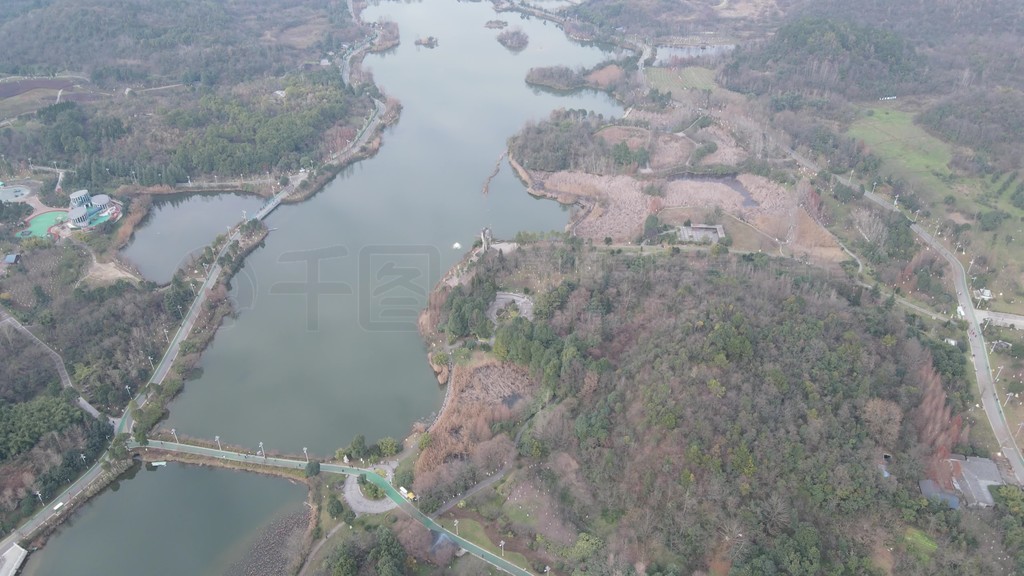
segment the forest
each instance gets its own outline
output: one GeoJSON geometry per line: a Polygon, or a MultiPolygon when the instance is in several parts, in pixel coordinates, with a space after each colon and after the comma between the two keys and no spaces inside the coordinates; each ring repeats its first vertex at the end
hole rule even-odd
{"type": "Polygon", "coordinates": [[[850,99],[876,99],[921,90],[925,75],[924,62],[902,38],[885,30],[833,20],[806,19],[784,24],[768,41],[738,50],[721,75],[725,87],[743,93],[798,93],[807,96],[839,96],[850,99]]]}
{"type": "MultiPolygon", "coordinates": [[[[708,562],[726,562],[734,574],[880,574],[872,559],[881,542],[898,542],[907,527],[923,527],[944,545],[927,559],[897,547],[894,574],[999,574],[1007,568],[979,548],[979,538],[990,529],[969,513],[947,511],[922,499],[916,481],[931,474],[937,462],[962,442],[959,412],[972,402],[963,353],[934,339],[919,323],[896,311],[888,297],[849,290],[844,280],[790,261],[759,257],[620,254],[580,243],[542,243],[480,261],[472,286],[450,292],[441,323],[494,289],[520,280],[524,269],[545,280],[543,287],[533,284],[535,321],[515,317],[498,324],[492,353],[501,360],[523,366],[541,386],[529,428],[519,448],[522,469],[557,496],[558,515],[576,531],[596,538],[598,552],[586,560],[586,574],[610,574],[639,561],[650,574],[686,574],[707,568],[708,562]],[[563,469],[566,457],[579,464],[578,476],[563,469]],[[883,452],[891,456],[887,477],[880,470],[883,452]]],[[[568,572],[583,566],[555,544],[545,547],[542,528],[513,522],[510,531],[534,540],[568,572]]],[[[473,465],[455,459],[448,466],[470,474],[473,465]]]]}
{"type": "Polygon", "coordinates": [[[320,59],[344,51],[367,33],[352,19],[344,0],[201,3],[178,0],[153,5],[139,0],[119,0],[105,3],[50,0],[8,7],[11,17],[0,22],[6,57],[0,65],[0,74],[41,75],[79,73],[87,93],[20,117],[0,132],[0,145],[9,161],[59,165],[70,169],[66,187],[99,189],[124,184],[148,186],[181,183],[206,175],[224,177],[296,170],[340,148],[339,139],[326,136],[330,130],[355,131],[372,107],[368,94],[343,85],[337,66],[320,66],[320,59]]]}
{"type": "Polygon", "coordinates": [[[81,2],[70,0],[46,0],[33,2],[5,2],[6,17],[0,20],[0,37],[4,38],[5,57],[0,66],[0,73],[16,75],[47,75],[68,70],[84,72],[94,83],[107,88],[127,82],[154,86],[178,82],[197,83],[208,86],[235,84],[267,75],[279,76],[302,63],[306,46],[318,42],[306,40],[268,42],[262,27],[270,16],[280,32],[305,23],[315,14],[327,18],[336,30],[331,36],[318,40],[323,52],[336,49],[342,42],[350,42],[357,37],[345,24],[351,22],[346,2],[334,0],[324,2],[274,0],[256,3],[236,1],[216,2],[199,2],[176,0],[154,3],[137,0],[116,0],[109,2],[81,2]]]}

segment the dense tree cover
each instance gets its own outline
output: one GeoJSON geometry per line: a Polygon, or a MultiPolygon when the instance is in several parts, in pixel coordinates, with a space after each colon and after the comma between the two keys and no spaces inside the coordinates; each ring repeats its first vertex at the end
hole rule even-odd
{"type": "Polygon", "coordinates": [[[20,332],[5,326],[0,329],[0,358],[4,358],[0,365],[0,402],[17,403],[29,400],[48,389],[53,392],[59,391],[60,379],[52,359],[43,348],[20,332]]]}
{"type": "Polygon", "coordinates": [[[569,275],[553,246],[531,255],[521,249],[500,262],[490,257],[477,273],[498,283],[527,260],[533,273],[566,278],[537,297],[534,324],[518,317],[497,327],[494,350],[498,356],[530,367],[552,400],[550,416],[538,415],[519,452],[550,471],[550,493],[560,494],[560,512],[579,531],[596,536],[604,552],[591,557],[588,569],[600,558],[651,562],[667,573],[689,573],[703,568],[711,550],[725,550],[738,574],[871,574],[871,547],[886,533],[898,538],[905,523],[924,523],[946,539],[945,549],[929,561],[896,551],[899,574],[998,573],[995,562],[982,556],[955,512],[948,516],[921,500],[916,484],[937,454],[949,448],[957,426],[950,414],[965,401],[967,386],[961,379],[963,358],[929,352],[899,314],[815,270],[760,256],[703,260],[671,255],[641,256],[568,248],[577,260],[569,275]],[[580,464],[585,488],[562,482],[555,454],[566,451],[580,464]],[[886,479],[877,468],[883,451],[894,456],[886,479]]]}
{"type": "Polygon", "coordinates": [[[179,166],[185,173],[216,173],[225,174],[252,173],[270,169],[289,169],[297,165],[303,156],[311,158],[323,129],[345,119],[351,108],[351,92],[343,86],[340,76],[335,70],[321,70],[293,77],[285,91],[287,96],[281,101],[255,108],[233,99],[214,96],[203,97],[196,106],[170,110],[165,116],[169,127],[192,131],[173,153],[173,165],[179,166]]]}
{"type": "MultiPolygon", "coordinates": [[[[137,286],[123,280],[105,287],[91,288],[77,282],[84,272],[85,256],[74,246],[39,242],[28,246],[23,252],[23,269],[0,279],[0,292],[13,296],[6,304],[46,342],[62,356],[72,380],[96,406],[113,410],[124,408],[129,398],[127,387],[134,391],[146,383],[151,369],[149,355],[158,359],[165,343],[165,330],[175,330],[181,317],[178,306],[186,311],[194,296],[190,287],[179,280],[163,291],[148,283],[137,286]]],[[[37,351],[31,356],[12,360],[12,366],[0,374],[15,377],[25,371],[18,368],[37,356],[37,351]]],[[[10,389],[14,385],[3,379],[0,383],[0,390],[10,389]]]]}
{"type": "Polygon", "coordinates": [[[53,73],[68,70],[83,71],[95,82],[108,85],[127,82],[229,84],[267,75],[280,75],[300,62],[304,51],[284,42],[268,42],[265,34],[266,18],[271,16],[279,32],[302,24],[315,13],[327,13],[336,28],[323,50],[332,50],[339,39],[350,41],[352,26],[346,3],[342,1],[321,2],[273,0],[256,3],[235,1],[219,2],[194,2],[186,0],[170,0],[156,4],[142,0],[116,0],[108,2],[64,0],[28,3],[17,1],[4,9],[11,17],[0,19],[0,37],[4,38],[5,57],[0,65],[0,73],[27,75],[53,73]]]}
{"type": "Polygon", "coordinates": [[[374,574],[378,576],[398,576],[418,573],[415,569],[407,564],[407,553],[393,532],[386,526],[380,526],[372,533],[353,535],[333,550],[323,565],[328,575],[335,576],[356,576],[362,574],[374,574]]]}
{"type": "Polygon", "coordinates": [[[552,113],[548,120],[537,123],[527,123],[521,131],[510,141],[510,154],[521,164],[529,169],[553,172],[580,168],[589,159],[599,158],[603,160],[609,153],[603,139],[592,137],[604,124],[603,116],[584,110],[559,110],[552,113]]]}
{"type": "Polygon", "coordinates": [[[486,314],[488,308],[493,301],[497,290],[493,282],[474,278],[468,286],[460,286],[456,288],[449,294],[444,307],[445,319],[445,330],[451,340],[467,337],[472,335],[480,339],[487,339],[491,337],[492,331],[492,325],[486,314]]]}
{"type": "Polygon", "coordinates": [[[870,99],[901,94],[918,89],[923,70],[923,61],[901,37],[882,29],[823,19],[803,19],[783,25],[770,40],[737,50],[732,60],[722,73],[721,79],[728,88],[745,93],[763,94],[802,93],[811,95],[836,94],[849,98],[866,98],[870,99]]]}
{"type": "Polygon", "coordinates": [[[43,434],[53,431],[60,431],[82,419],[82,411],[64,397],[41,396],[32,400],[12,405],[0,404],[0,463],[31,448],[43,434]]]}
{"type": "Polygon", "coordinates": [[[528,169],[552,172],[564,170],[579,170],[595,174],[619,173],[647,163],[650,152],[642,146],[632,150],[624,141],[611,146],[601,137],[595,137],[598,131],[605,126],[604,116],[583,110],[556,110],[547,120],[537,123],[529,122],[510,140],[509,147],[511,156],[528,169]]]}
{"type": "Polygon", "coordinates": [[[529,84],[537,85],[563,91],[571,91],[582,87],[586,85],[585,70],[581,68],[575,70],[566,66],[548,66],[546,67],[535,67],[530,69],[526,76],[526,82],[529,84]]]}
{"type": "Polygon", "coordinates": [[[1002,530],[1002,539],[1005,547],[1012,556],[1017,572],[1024,570],[1024,492],[1018,486],[999,486],[992,490],[993,495],[996,502],[996,510],[1002,530]]]}
{"type": "Polygon", "coordinates": [[[37,112],[34,126],[21,131],[7,130],[0,132],[0,143],[12,157],[44,159],[74,169],[65,176],[64,189],[99,188],[120,182],[148,185],[181,183],[203,174],[237,175],[292,170],[311,163],[318,155],[324,129],[343,123],[352,115],[364,116],[371,105],[369,100],[343,85],[336,69],[320,69],[308,72],[290,74],[283,81],[286,98],[247,98],[214,92],[199,96],[161,114],[159,120],[167,134],[158,141],[147,141],[144,147],[128,145],[124,137],[131,132],[122,119],[101,114],[97,110],[71,102],[52,105],[37,112]]]}
{"type": "Polygon", "coordinates": [[[1008,168],[1015,168],[1024,165],[1020,149],[1020,137],[1024,132],[1024,93],[1014,89],[993,90],[989,88],[976,88],[959,91],[943,99],[918,116],[917,120],[925,127],[946,140],[968,147],[1008,168]]]}

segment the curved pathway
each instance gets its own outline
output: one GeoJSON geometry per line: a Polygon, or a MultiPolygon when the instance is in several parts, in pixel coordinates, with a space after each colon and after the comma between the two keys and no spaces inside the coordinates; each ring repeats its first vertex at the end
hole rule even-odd
{"type": "MultiPolygon", "coordinates": [[[[384,490],[388,498],[411,517],[429,530],[444,534],[464,550],[499,569],[515,576],[531,576],[533,573],[512,563],[453,533],[422,512],[410,502],[385,478],[372,470],[337,464],[321,463],[321,471],[350,475],[364,475],[366,479],[384,490]]],[[[261,456],[179,443],[159,441],[150,441],[146,447],[172,452],[185,453],[238,462],[249,462],[286,469],[304,470],[306,466],[305,459],[296,459],[261,456]]],[[[138,444],[128,441],[129,448],[138,448],[138,444]]]]}

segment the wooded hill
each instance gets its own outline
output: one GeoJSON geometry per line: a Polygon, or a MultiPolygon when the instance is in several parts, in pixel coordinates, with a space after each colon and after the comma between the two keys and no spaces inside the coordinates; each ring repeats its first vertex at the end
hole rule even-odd
{"type": "Polygon", "coordinates": [[[795,21],[782,26],[769,40],[738,50],[720,76],[726,87],[739,92],[758,94],[794,92],[813,97],[840,95],[849,99],[876,99],[920,90],[924,72],[923,61],[900,36],[879,28],[864,27],[842,21],[809,19],[795,21]]]}
{"type": "Polygon", "coordinates": [[[542,387],[534,417],[518,448],[525,461],[519,472],[556,497],[559,517],[595,547],[592,556],[575,559],[545,534],[543,527],[506,519],[503,530],[537,544],[536,553],[568,573],[613,574],[644,564],[647,574],[687,574],[731,564],[731,574],[881,574],[873,557],[902,540],[906,526],[922,526],[944,545],[925,558],[897,544],[893,552],[896,574],[1004,574],[995,553],[980,552],[978,519],[922,500],[916,483],[959,441],[961,429],[955,413],[971,395],[961,351],[935,356],[929,350],[939,344],[882,295],[876,298],[819,270],[762,255],[710,257],[662,253],[644,255],[592,247],[573,241],[526,246],[507,256],[491,254],[479,262],[473,285],[452,291],[447,310],[463,308],[450,301],[466,299],[471,306],[477,290],[529,288],[535,295],[534,322],[516,316],[498,325],[492,350],[498,358],[527,367],[542,387]],[[892,455],[888,478],[882,473],[883,453],[892,455]]]}
{"type": "Polygon", "coordinates": [[[0,24],[5,56],[0,66],[0,74],[84,74],[93,82],[74,80],[93,90],[21,118],[0,133],[0,145],[9,161],[28,161],[72,168],[64,187],[101,189],[123,183],[149,185],[181,183],[204,175],[237,176],[295,170],[341,148],[354,136],[372,106],[367,92],[344,86],[336,62],[347,49],[367,34],[351,17],[345,1],[202,2],[175,0],[155,4],[134,0],[109,2],[52,0],[30,6],[10,7],[11,18],[0,24]],[[324,57],[333,65],[320,66],[324,57]]]}

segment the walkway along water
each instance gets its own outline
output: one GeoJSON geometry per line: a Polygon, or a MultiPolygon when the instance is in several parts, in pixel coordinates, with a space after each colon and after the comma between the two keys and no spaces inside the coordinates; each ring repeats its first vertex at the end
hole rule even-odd
{"type": "MultiPolygon", "coordinates": [[[[351,475],[362,475],[370,482],[384,490],[388,498],[397,504],[399,508],[429,530],[444,534],[463,549],[504,572],[518,576],[531,576],[531,572],[512,563],[451,532],[419,510],[384,478],[372,470],[330,463],[322,463],[320,469],[324,472],[351,475]]],[[[164,441],[150,441],[145,448],[164,450],[170,452],[191,454],[236,462],[255,463],[278,468],[304,470],[307,464],[305,459],[295,459],[268,457],[164,441]]],[[[129,449],[137,449],[142,446],[131,440],[128,444],[129,449]]]]}

